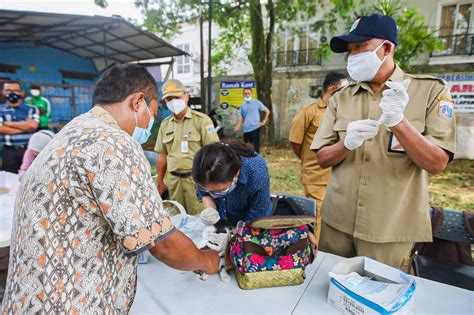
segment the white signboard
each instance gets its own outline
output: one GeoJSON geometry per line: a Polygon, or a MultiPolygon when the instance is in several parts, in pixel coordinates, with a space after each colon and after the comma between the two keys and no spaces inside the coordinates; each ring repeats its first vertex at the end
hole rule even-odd
{"type": "Polygon", "coordinates": [[[446,81],[447,81],[455,106],[454,108],[456,113],[474,113],[474,74],[447,74],[438,76],[446,81]]]}

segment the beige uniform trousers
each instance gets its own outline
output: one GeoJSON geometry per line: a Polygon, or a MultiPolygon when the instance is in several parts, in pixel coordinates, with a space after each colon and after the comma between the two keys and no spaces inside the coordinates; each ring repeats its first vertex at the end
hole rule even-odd
{"type": "Polygon", "coordinates": [[[350,235],[335,229],[323,221],[322,223],[320,240],[319,245],[319,249],[322,251],[345,257],[366,256],[376,260],[407,272],[409,271],[410,263],[410,253],[414,242],[401,242],[377,243],[369,242],[354,238],[350,235]]]}
{"type": "Polygon", "coordinates": [[[186,210],[188,214],[194,215],[200,213],[203,209],[203,204],[198,199],[196,193],[195,184],[193,181],[191,176],[184,178],[174,176],[169,173],[165,176],[164,183],[168,186],[169,194],[169,199],[174,200],[178,202],[183,205],[186,210]]]}

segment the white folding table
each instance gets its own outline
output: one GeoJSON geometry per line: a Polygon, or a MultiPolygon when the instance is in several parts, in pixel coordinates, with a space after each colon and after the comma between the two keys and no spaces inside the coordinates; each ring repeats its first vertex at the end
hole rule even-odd
{"type": "MultiPolygon", "coordinates": [[[[326,303],[329,281],[328,273],[341,257],[319,251],[316,261],[306,269],[306,281],[301,285],[295,286],[249,290],[243,290],[239,289],[232,272],[232,280],[229,284],[221,282],[218,276],[212,276],[206,281],[201,281],[191,272],[181,272],[172,269],[152,258],[145,264],[138,265],[138,285],[135,300],[131,310],[131,314],[183,314],[187,313],[214,314],[325,314],[339,314],[336,310],[326,303]]],[[[416,277],[417,287],[415,295],[415,313],[420,314],[474,314],[474,292],[416,277]]]]}

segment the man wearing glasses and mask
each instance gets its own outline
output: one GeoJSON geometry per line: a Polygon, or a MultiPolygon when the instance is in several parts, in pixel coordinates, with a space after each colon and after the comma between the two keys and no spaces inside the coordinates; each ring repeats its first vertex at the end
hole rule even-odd
{"type": "Polygon", "coordinates": [[[158,171],[158,189],[161,196],[165,191],[169,191],[169,200],[175,200],[182,204],[190,215],[200,213],[203,209],[202,203],[197,199],[195,187],[192,177],[192,167],[193,159],[196,153],[202,146],[219,141],[218,136],[211,119],[206,115],[200,112],[190,109],[187,104],[189,100],[189,96],[186,92],[184,85],[178,80],[169,80],[162,86],[162,99],[168,108],[173,114],[164,120],[161,125],[158,134],[155,149],[158,154],[158,163],[157,167],[158,171]]]}
{"type": "Polygon", "coordinates": [[[406,74],[394,61],[394,54],[398,42],[396,25],[391,17],[376,14],[358,18],[347,35],[335,37],[330,42],[331,49],[336,53],[349,52],[347,71],[355,82],[337,92],[330,99],[326,113],[310,148],[316,151],[319,164],[323,167],[333,167],[322,209],[322,225],[320,243],[320,250],[347,257],[365,255],[398,268],[406,267],[413,242],[430,242],[432,236],[429,212],[428,185],[428,173],[435,174],[441,172],[452,158],[455,151],[455,125],[452,100],[446,83],[436,77],[406,74]]]}

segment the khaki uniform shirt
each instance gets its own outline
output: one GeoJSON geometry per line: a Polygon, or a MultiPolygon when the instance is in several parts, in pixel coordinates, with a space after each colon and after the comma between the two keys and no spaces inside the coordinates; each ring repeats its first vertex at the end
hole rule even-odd
{"type": "Polygon", "coordinates": [[[192,110],[188,108],[183,120],[178,120],[172,115],[164,120],[161,125],[158,134],[155,149],[156,152],[167,155],[167,171],[188,172],[192,171],[192,165],[193,159],[197,151],[204,145],[220,141],[218,137],[211,119],[206,115],[200,112],[192,110]]]}
{"type": "MultiPolygon", "coordinates": [[[[431,241],[431,229],[429,213],[428,184],[428,173],[414,163],[404,151],[393,135],[385,126],[381,125],[378,134],[353,151],[339,164],[333,168],[322,210],[323,220],[333,227],[358,239],[373,242],[431,241]]],[[[453,105],[448,87],[438,78],[428,76],[404,74],[398,65],[389,80],[398,81],[411,79],[408,91],[410,99],[404,113],[409,122],[429,141],[454,154],[455,150],[455,121],[453,113],[453,105]]],[[[357,83],[340,90],[331,97],[325,116],[311,147],[315,150],[335,143],[345,137],[348,123],[356,120],[367,119],[378,120],[382,112],[379,105],[384,87],[378,93],[374,94],[367,83],[357,83]]]]}
{"type": "Polygon", "coordinates": [[[135,295],[136,285],[137,254],[149,248],[176,230],[163,208],[162,202],[150,173],[150,166],[140,145],[121,129],[112,116],[102,108],[96,107],[87,113],[76,118],[64,127],[36,158],[24,178],[17,197],[13,227],[8,281],[3,302],[3,313],[79,314],[128,313],[135,295]]]}
{"type": "Polygon", "coordinates": [[[328,181],[330,173],[330,168],[323,169],[318,165],[316,153],[310,149],[315,134],[326,111],[327,105],[321,98],[318,102],[309,105],[300,110],[296,115],[292,123],[289,136],[289,141],[298,144],[302,144],[301,153],[301,182],[305,185],[326,185],[328,181]]]}

